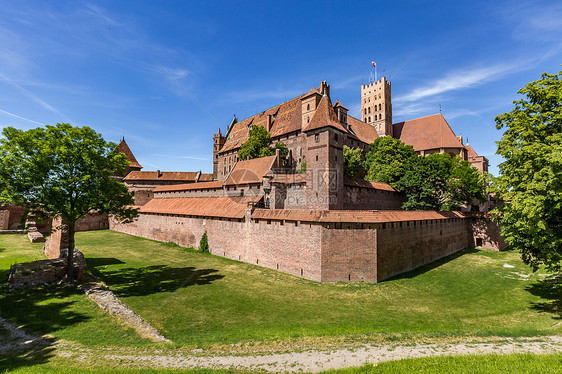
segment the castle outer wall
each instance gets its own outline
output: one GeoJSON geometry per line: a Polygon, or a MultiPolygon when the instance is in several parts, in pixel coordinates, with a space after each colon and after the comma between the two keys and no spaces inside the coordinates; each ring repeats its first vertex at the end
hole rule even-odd
{"type": "MultiPolygon", "coordinates": [[[[361,223],[329,222],[338,220],[336,216],[311,217],[311,221],[283,219],[292,213],[287,211],[275,212],[265,209],[246,209],[244,216],[239,218],[202,217],[168,214],[153,214],[141,213],[136,221],[130,224],[109,223],[111,229],[133,235],[164,242],[172,242],[182,246],[197,248],[203,233],[207,232],[210,250],[212,254],[261,266],[317,281],[353,281],[378,282],[427,264],[468,247],[474,246],[474,239],[471,234],[475,226],[479,226],[480,218],[468,218],[458,213],[418,212],[389,212],[399,216],[405,213],[410,214],[411,220],[377,223],[361,223]]],[[[487,238],[490,243],[494,238],[487,238]]],[[[483,238],[485,233],[479,233],[483,238]]]]}

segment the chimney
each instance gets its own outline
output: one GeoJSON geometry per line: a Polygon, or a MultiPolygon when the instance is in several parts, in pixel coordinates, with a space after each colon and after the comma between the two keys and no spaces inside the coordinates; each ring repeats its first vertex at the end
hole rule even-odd
{"type": "Polygon", "coordinates": [[[156,179],[159,179],[161,175],[162,175],[160,170],[157,170],[157,174],[156,179]]]}
{"type": "Polygon", "coordinates": [[[271,131],[272,121],[272,115],[270,114],[267,115],[266,129],[269,133],[271,131]]]}
{"type": "Polygon", "coordinates": [[[326,81],[321,81],[320,84],[320,91],[321,95],[325,95],[329,97],[330,97],[330,85],[328,85],[326,81]]]}

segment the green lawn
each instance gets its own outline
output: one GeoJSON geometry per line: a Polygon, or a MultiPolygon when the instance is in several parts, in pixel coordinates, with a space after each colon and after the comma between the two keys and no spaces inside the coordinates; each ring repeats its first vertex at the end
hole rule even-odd
{"type": "Polygon", "coordinates": [[[545,374],[562,372],[562,354],[537,355],[531,354],[514,354],[510,355],[481,355],[451,356],[409,359],[387,362],[376,365],[370,365],[354,368],[324,372],[326,374],[382,374],[405,373],[420,373],[479,374],[528,373],[545,374]]]}
{"type": "MultiPolygon", "coordinates": [[[[89,266],[123,301],[176,344],[168,348],[218,347],[240,342],[247,347],[266,346],[273,349],[299,349],[324,343],[382,341],[406,342],[434,338],[456,338],[496,336],[528,336],[561,333],[562,303],[559,283],[546,280],[544,275],[531,273],[516,253],[470,250],[443,260],[438,263],[379,284],[347,283],[325,284],[309,281],[274,271],[112,231],[95,231],[77,233],[77,245],[85,255],[89,266]],[[514,269],[502,267],[506,263],[514,265],[514,269]]],[[[103,312],[83,294],[68,288],[52,288],[34,291],[9,293],[5,284],[0,287],[0,315],[30,332],[89,346],[132,346],[163,349],[164,345],[148,342],[103,312]]],[[[470,372],[502,372],[506,367],[526,372],[550,372],[560,366],[561,356],[508,355],[504,356],[476,356],[431,358],[399,361],[338,372],[390,373],[407,371],[468,373],[466,367],[474,367],[470,372]]],[[[71,372],[84,367],[82,362],[73,362],[67,370],[65,360],[54,355],[50,346],[32,355],[0,356],[0,370],[11,368],[23,372],[71,372]]],[[[4,283],[10,264],[43,258],[40,244],[30,244],[25,235],[0,235],[0,281],[4,283]]],[[[110,367],[93,372],[113,372],[119,368],[110,367]]],[[[153,372],[142,370],[132,370],[124,372],[153,372]]]]}
{"type": "Polygon", "coordinates": [[[398,339],[449,336],[527,336],[559,333],[562,328],[556,322],[561,316],[559,291],[547,282],[541,282],[538,274],[533,274],[521,261],[518,253],[471,250],[441,261],[437,264],[379,284],[351,283],[325,284],[309,281],[252,265],[201,254],[178,247],[110,231],[77,233],[77,245],[84,253],[91,269],[106,282],[123,301],[177,344],[203,347],[215,344],[233,343],[242,341],[285,340],[297,338],[356,336],[367,339],[381,337],[398,339]],[[514,265],[514,269],[502,267],[506,263],[514,265]]]}
{"type": "Polygon", "coordinates": [[[126,328],[105,313],[82,293],[73,288],[53,287],[31,291],[17,292],[8,292],[6,282],[10,266],[15,263],[20,263],[45,258],[42,252],[42,243],[31,244],[26,235],[0,235],[0,316],[22,327],[29,332],[37,334],[47,334],[55,339],[63,339],[77,342],[87,345],[141,345],[149,342],[139,337],[134,330],[126,328]]]}

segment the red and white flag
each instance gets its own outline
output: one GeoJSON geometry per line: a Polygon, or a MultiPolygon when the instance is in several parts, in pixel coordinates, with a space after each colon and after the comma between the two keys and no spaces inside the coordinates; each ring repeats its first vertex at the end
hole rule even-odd
{"type": "Polygon", "coordinates": [[[372,63],[373,67],[377,68],[376,67],[376,64],[373,60],[372,63]]]}

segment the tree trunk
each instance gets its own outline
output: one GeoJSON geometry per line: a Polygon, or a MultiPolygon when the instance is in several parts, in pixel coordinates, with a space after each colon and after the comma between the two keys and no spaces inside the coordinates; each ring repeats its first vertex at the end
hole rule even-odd
{"type": "Polygon", "coordinates": [[[66,278],[67,282],[74,282],[74,250],[75,242],[74,238],[75,232],[75,222],[68,222],[68,235],[69,239],[68,244],[67,263],[66,278]]]}

